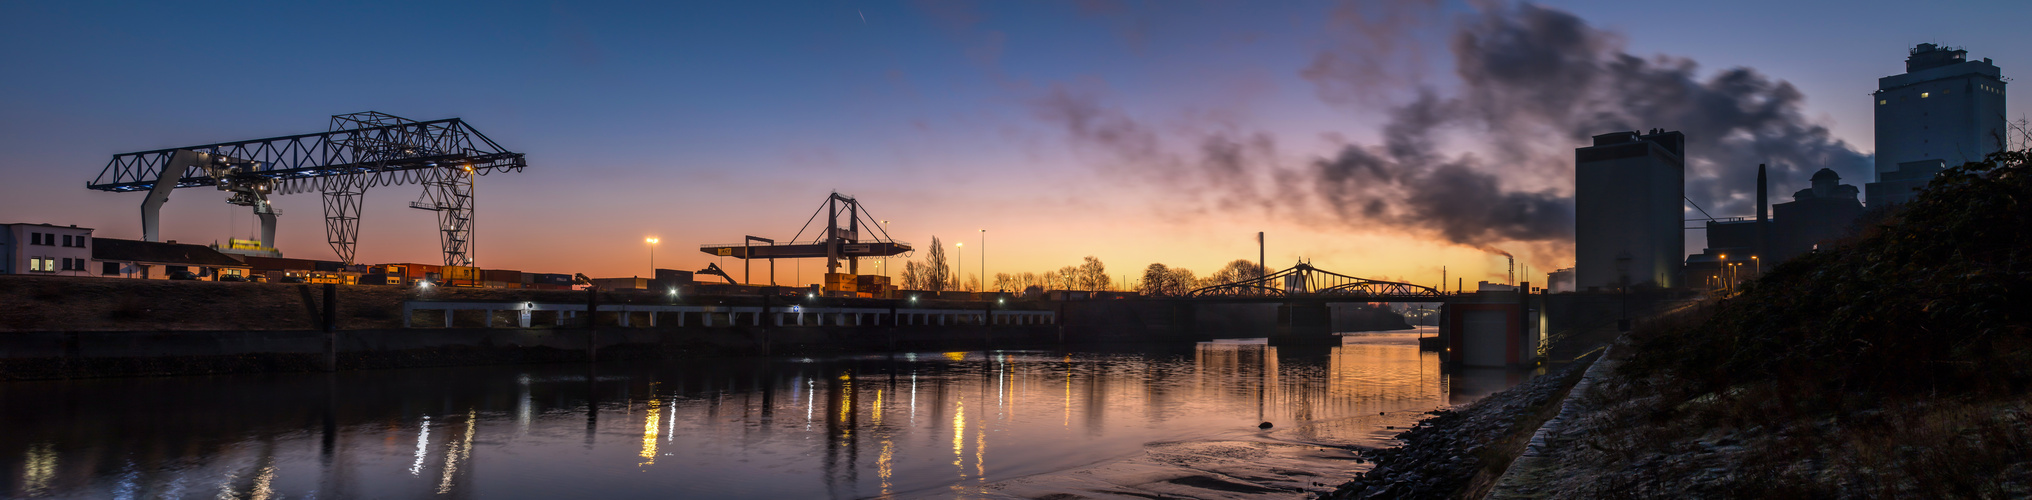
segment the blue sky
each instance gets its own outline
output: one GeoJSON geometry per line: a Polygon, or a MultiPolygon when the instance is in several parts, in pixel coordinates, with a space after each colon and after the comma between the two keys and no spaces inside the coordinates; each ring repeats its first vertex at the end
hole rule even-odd
{"type": "MultiPolygon", "coordinates": [[[[662,237],[658,265],[699,268],[710,260],[691,247],[754,235],[787,238],[829,190],[858,195],[906,241],[974,239],[988,228],[989,272],[1046,271],[1096,254],[1122,275],[1155,261],[1209,272],[1227,260],[1254,255],[1254,231],[1272,232],[1272,261],[1308,257],[1328,269],[1433,282],[1440,266],[1501,271],[1484,253],[1397,230],[1322,224],[1274,213],[1214,208],[1173,186],[1112,171],[1109,157],[1084,150],[1038,110],[1037,102],[1058,90],[1083,95],[1148,127],[1167,151],[1192,149],[1182,138],[1211,127],[1274,137],[1277,161],[1299,165],[1347,143],[1373,143],[1391,102],[1327,103],[1300,71],[1335,39],[1331,3],[943,2],[581,3],[492,2],[12,3],[0,5],[0,146],[0,220],[95,226],[103,237],[138,237],[137,196],[83,189],[114,153],[321,131],[329,114],[375,110],[418,119],[460,117],[510,149],[529,154],[528,172],[483,178],[480,255],[483,266],[600,275],[647,274],[642,236],[662,237]]],[[[1620,34],[1628,53],[1690,57],[1708,71],[1744,65],[1796,85],[1806,96],[1806,115],[1863,153],[1871,150],[1869,99],[1876,78],[1901,72],[1904,51],[1918,41],[1952,44],[1997,61],[2009,77],[2032,65],[2032,46],[2013,36],[2032,12],[2027,3],[1703,2],[1552,1],[1543,3],[1620,34]]],[[[431,217],[402,207],[421,191],[408,185],[370,192],[361,245],[363,261],[436,261],[431,217]]],[[[166,207],[165,237],[204,242],[246,235],[251,219],[211,193],[188,190],[166,207]]],[[[1403,36],[1426,68],[1416,83],[1450,89],[1446,26],[1474,7],[1450,2],[1431,7],[1403,36]]],[[[293,257],[328,258],[315,195],[278,198],[284,221],[279,246],[293,257]]],[[[1519,245],[1540,269],[1562,265],[1558,249],[1519,245]]],[[[1558,184],[1554,178],[1505,180],[1522,185],[1558,184]]],[[[2026,116],[2025,99],[2015,100],[2010,116],[2026,116]]],[[[1404,88],[1380,88],[1375,95],[1402,97],[1404,88]]]]}

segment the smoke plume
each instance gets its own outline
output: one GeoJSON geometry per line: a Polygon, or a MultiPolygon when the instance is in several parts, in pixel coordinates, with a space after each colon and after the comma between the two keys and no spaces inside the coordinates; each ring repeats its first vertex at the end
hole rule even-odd
{"type": "Polygon", "coordinates": [[[1093,95],[1059,87],[1032,103],[1037,117],[1063,127],[1077,150],[1103,155],[1111,169],[1208,196],[1219,210],[1255,207],[1286,215],[1332,214],[1331,219],[1352,228],[1388,227],[1494,252],[1497,244],[1522,244],[1568,256],[1573,234],[1573,151],[1597,134],[1656,128],[1683,131],[1688,137],[1687,196],[1717,216],[1754,213],[1755,166],[1769,163],[1774,203],[1805,185],[1813,170],[1833,167],[1848,183],[1864,183],[1869,160],[1802,115],[1803,95],[1788,83],[1739,66],[1702,76],[1691,59],[1663,55],[1643,57],[1627,53],[1619,35],[1592,27],[1574,14],[1531,4],[1484,3],[1444,26],[1446,37],[1423,36],[1405,20],[1440,19],[1435,1],[1384,3],[1385,8],[1339,8],[1329,18],[1338,43],[1321,51],[1300,75],[1312,82],[1322,101],[1358,108],[1368,104],[1357,95],[1401,95],[1388,113],[1380,144],[1351,144],[1314,160],[1294,162],[1280,158],[1272,138],[1224,125],[1163,131],[1103,105],[1093,95]],[[1418,41],[1444,39],[1453,60],[1453,82],[1430,82],[1416,77],[1423,70],[1402,55],[1440,52],[1418,41]],[[1192,151],[1180,154],[1166,144],[1181,138],[1192,151]],[[1444,144],[1473,144],[1454,152],[1444,144]]]}

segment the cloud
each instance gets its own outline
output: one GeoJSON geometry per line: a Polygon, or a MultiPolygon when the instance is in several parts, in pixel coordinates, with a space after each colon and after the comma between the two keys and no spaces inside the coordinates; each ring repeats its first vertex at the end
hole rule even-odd
{"type": "Polygon", "coordinates": [[[1774,193],[1805,185],[1812,172],[1826,166],[1859,183],[1869,173],[1869,159],[1803,116],[1804,95],[1788,83],[1741,66],[1703,75],[1695,60],[1671,56],[1640,57],[1627,52],[1621,35],[1593,27],[1572,13],[1526,3],[1485,2],[1450,23],[1429,22],[1442,14],[1434,1],[1344,3],[1330,14],[1328,44],[1301,72],[1324,102],[1356,107],[1374,104],[1359,95],[1395,96],[1378,144],[1351,144],[1307,162],[1281,159],[1273,138],[1228,124],[1184,133],[1162,130],[1103,103],[1096,93],[1056,86],[1031,104],[1036,117],[1061,129],[1076,151],[1101,159],[1106,171],[1206,197],[1218,208],[1259,207],[1278,214],[1319,217],[1352,230],[1391,229],[1500,253],[1499,244],[1553,254],[1534,261],[1564,262],[1571,253],[1573,150],[1602,133],[1660,128],[1685,132],[1688,138],[1688,196],[1718,215],[1751,212],[1756,164],[1770,163],[1774,193]],[[1451,53],[1452,80],[1428,81],[1416,54],[1451,53]],[[1421,30],[1444,29],[1443,37],[1421,30]]]}

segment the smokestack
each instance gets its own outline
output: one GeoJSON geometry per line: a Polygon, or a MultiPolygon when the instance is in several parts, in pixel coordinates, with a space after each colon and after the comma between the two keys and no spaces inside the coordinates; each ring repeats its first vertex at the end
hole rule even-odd
{"type": "Polygon", "coordinates": [[[1508,283],[1512,285],[1516,285],[1515,276],[1516,266],[1514,256],[1506,255],[1509,261],[1508,278],[1508,283]]]}
{"type": "Polygon", "coordinates": [[[1760,256],[1765,253],[1768,247],[1769,229],[1769,213],[1767,171],[1766,165],[1760,163],[1757,178],[1756,206],[1757,220],[1757,246],[1753,255],[1760,256]]]}

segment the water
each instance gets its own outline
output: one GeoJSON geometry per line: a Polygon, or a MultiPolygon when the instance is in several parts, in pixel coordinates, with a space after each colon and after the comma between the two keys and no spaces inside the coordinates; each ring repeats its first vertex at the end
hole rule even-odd
{"type": "Polygon", "coordinates": [[[1331,487],[1361,468],[1340,445],[1382,446],[1425,411],[1473,400],[1516,383],[1529,374],[1492,371],[1443,374],[1435,353],[1417,351],[1414,333],[1351,336],[1343,346],[1304,352],[1245,344],[1170,345],[1168,354],[1011,351],[670,362],[659,365],[494,366],[311,374],[143,378],[0,383],[0,496],[70,498],[416,498],[856,498],[861,497],[1032,498],[1061,493],[1090,497],[1290,497],[1331,487]]]}

